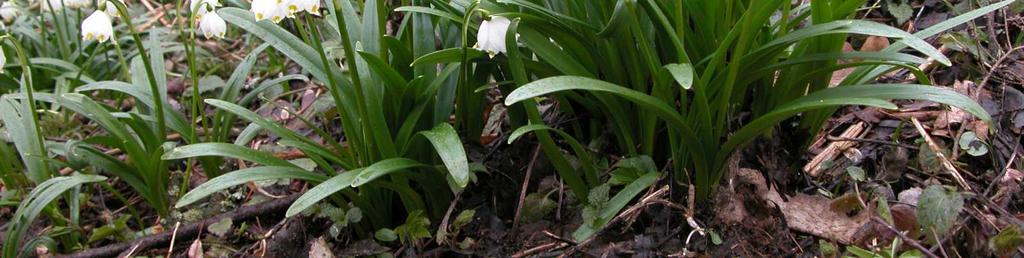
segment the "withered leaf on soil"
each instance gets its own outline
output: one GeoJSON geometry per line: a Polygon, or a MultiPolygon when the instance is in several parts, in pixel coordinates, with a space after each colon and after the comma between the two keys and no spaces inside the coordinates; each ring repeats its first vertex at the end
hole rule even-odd
{"type": "Polygon", "coordinates": [[[791,196],[784,200],[779,192],[768,187],[767,183],[763,176],[755,170],[738,168],[733,170],[732,183],[723,185],[726,189],[729,200],[720,200],[717,209],[720,218],[735,223],[740,223],[749,218],[765,216],[765,214],[752,213],[745,208],[744,202],[758,202],[767,201],[776,205],[783,214],[787,226],[791,229],[834,241],[846,245],[854,243],[855,234],[869,220],[873,213],[872,209],[865,209],[852,216],[847,215],[848,210],[838,211],[832,207],[833,201],[823,196],[799,194],[791,196]],[[751,191],[743,193],[736,192],[742,184],[750,184],[751,191]]]}
{"type": "Polygon", "coordinates": [[[201,239],[195,239],[187,251],[187,256],[190,258],[202,258],[204,257],[203,250],[202,241],[199,240],[201,239]]]}
{"type": "Polygon", "coordinates": [[[335,257],[332,253],[330,246],[324,239],[323,237],[319,237],[311,243],[310,248],[308,253],[308,257],[313,258],[333,258],[335,257]]]}

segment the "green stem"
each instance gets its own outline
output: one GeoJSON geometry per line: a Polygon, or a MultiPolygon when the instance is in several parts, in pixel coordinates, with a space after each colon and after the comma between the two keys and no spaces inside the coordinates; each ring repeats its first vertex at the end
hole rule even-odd
{"type": "Polygon", "coordinates": [[[153,95],[157,124],[157,136],[161,143],[166,140],[166,124],[165,119],[163,94],[157,84],[155,74],[151,65],[151,62],[140,37],[133,24],[130,16],[124,4],[117,1],[108,1],[108,4],[113,4],[118,9],[118,13],[127,26],[129,31],[133,38],[135,44],[139,51],[139,56],[144,65],[144,67],[149,83],[150,90],[153,95]]]}
{"type": "MultiPolygon", "coordinates": [[[[49,12],[52,19],[55,27],[55,31],[57,35],[58,42],[57,47],[60,53],[62,58],[67,58],[69,55],[67,48],[67,41],[65,38],[66,34],[66,22],[61,22],[57,17],[56,11],[51,9],[49,12]]],[[[61,4],[63,7],[63,0],[62,0],[61,4]]],[[[48,4],[47,2],[43,4],[48,4]]]]}
{"type": "MultiPolygon", "coordinates": [[[[299,19],[295,19],[300,31],[304,31],[305,26],[308,26],[311,36],[309,37],[311,42],[318,53],[324,70],[327,71],[327,76],[329,91],[334,101],[337,108],[338,115],[343,118],[342,121],[355,121],[350,119],[345,119],[348,111],[344,110],[345,106],[342,101],[342,96],[338,85],[331,68],[330,61],[326,55],[322,46],[319,29],[314,26],[311,17],[305,14],[306,23],[299,19]]],[[[349,145],[349,150],[362,146],[361,141],[362,137],[348,137],[349,145]]],[[[347,153],[345,149],[339,149],[338,152],[345,156],[351,157],[356,164],[361,163],[353,153],[349,152],[347,153]]],[[[345,26],[340,24],[339,27],[345,26]]],[[[346,133],[350,132],[346,129],[346,133]]]]}
{"type": "Polygon", "coordinates": [[[102,47],[102,45],[97,45],[92,50],[90,55],[83,57],[86,58],[86,62],[84,66],[76,73],[75,80],[81,82],[81,77],[84,72],[85,71],[91,68],[91,66],[93,62],[92,57],[94,57],[102,47]]]}
{"type": "MultiPolygon", "coordinates": [[[[355,100],[357,106],[357,110],[360,114],[359,118],[369,118],[364,101],[365,96],[363,92],[361,79],[359,73],[356,60],[357,56],[354,51],[352,42],[347,29],[347,25],[341,12],[336,10],[335,16],[337,21],[339,34],[342,40],[344,50],[348,67],[351,74],[354,89],[356,96],[355,100]]],[[[361,131],[361,138],[367,143],[363,146],[367,149],[364,154],[365,160],[364,165],[369,165],[374,158],[371,156],[374,152],[369,151],[373,146],[372,140],[368,135],[373,128],[369,128],[368,123],[358,123],[363,127],[361,131]]],[[[341,3],[335,0],[335,6],[340,9],[341,3]]],[[[322,47],[315,47],[321,51],[323,56],[322,47]]]]}
{"type": "Polygon", "coordinates": [[[115,51],[118,57],[119,66],[120,66],[122,73],[123,79],[128,80],[132,79],[131,78],[130,72],[126,61],[122,50],[116,39],[112,39],[115,51]]]}

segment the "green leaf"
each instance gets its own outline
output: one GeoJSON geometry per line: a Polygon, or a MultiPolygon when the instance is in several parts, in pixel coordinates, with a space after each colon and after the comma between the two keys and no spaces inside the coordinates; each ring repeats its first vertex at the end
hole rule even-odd
{"type": "Polygon", "coordinates": [[[672,77],[682,88],[687,90],[691,89],[692,85],[694,81],[694,74],[693,67],[689,64],[682,64],[677,63],[673,64],[668,64],[663,67],[670,73],[672,77]]]}
{"type": "Polygon", "coordinates": [[[1024,244],[1024,237],[1019,226],[1015,224],[1012,224],[1001,230],[998,235],[989,239],[989,247],[997,256],[1004,257],[1010,256],[1017,251],[1017,248],[1024,244]]]}
{"type": "Polygon", "coordinates": [[[298,134],[276,123],[265,118],[254,112],[230,102],[216,99],[206,99],[205,103],[224,110],[252,122],[284,139],[296,142],[296,146],[305,152],[315,153],[319,155],[334,153],[308,138],[298,134]]]}
{"type": "Polygon", "coordinates": [[[374,163],[370,166],[363,169],[351,183],[351,187],[358,187],[368,183],[382,176],[407,169],[424,165],[414,160],[403,158],[393,158],[374,163]]]}
{"type": "MultiPolygon", "coordinates": [[[[413,61],[411,65],[413,66],[423,64],[448,63],[461,62],[463,53],[462,48],[449,48],[440,50],[421,56],[413,61]]],[[[486,52],[471,48],[467,48],[465,52],[469,60],[482,57],[486,55],[486,52]]]]}
{"type": "Polygon", "coordinates": [[[769,128],[786,119],[802,112],[820,108],[845,105],[864,105],[892,109],[897,108],[888,100],[897,99],[909,99],[926,100],[961,108],[982,120],[989,121],[991,118],[985,110],[970,98],[949,89],[925,85],[907,84],[875,84],[871,85],[855,85],[831,88],[818,91],[790,102],[777,108],[773,111],[754,120],[733,134],[716,156],[719,165],[740,145],[750,141],[769,128]]]}
{"type": "Polygon", "coordinates": [[[598,218],[599,225],[592,226],[585,223],[573,233],[573,238],[578,241],[583,241],[589,238],[604,226],[610,220],[620,212],[630,201],[644,190],[651,186],[657,179],[660,173],[649,173],[639,178],[625,187],[607,202],[607,204],[598,214],[598,218]]]}
{"type": "Polygon", "coordinates": [[[530,124],[518,128],[509,135],[508,139],[508,143],[511,143],[529,132],[540,131],[553,131],[563,138],[567,142],[581,162],[581,167],[588,182],[594,185],[598,184],[598,173],[592,164],[594,164],[594,160],[589,150],[571,135],[563,131],[541,124],[530,124]]]}
{"type": "Polygon", "coordinates": [[[296,200],[289,208],[286,213],[287,218],[300,213],[319,202],[321,200],[335,193],[350,187],[360,173],[362,169],[357,169],[345,172],[344,172],[325,181],[310,189],[296,200]]]}
{"type": "Polygon", "coordinates": [[[523,203],[524,204],[519,219],[521,224],[528,224],[539,221],[552,212],[558,205],[558,203],[548,197],[549,194],[537,192],[535,193],[531,193],[526,196],[523,203]]]}
{"type": "Polygon", "coordinates": [[[377,230],[374,235],[375,238],[380,241],[385,242],[391,242],[397,240],[398,238],[397,234],[392,230],[387,228],[384,228],[377,230]]]}
{"type": "Polygon", "coordinates": [[[656,172],[659,170],[653,160],[648,156],[638,156],[640,157],[635,157],[624,159],[615,164],[615,169],[610,173],[611,177],[609,183],[613,185],[625,185],[630,183],[648,173],[656,172]]]}
{"type": "Polygon", "coordinates": [[[856,246],[850,245],[852,246],[847,246],[847,252],[848,252],[860,258],[885,258],[885,257],[875,254],[875,253],[865,249],[856,246]]]}
{"type": "Polygon", "coordinates": [[[922,228],[928,232],[932,232],[941,237],[952,227],[962,209],[964,204],[964,200],[960,193],[949,189],[941,185],[932,185],[924,189],[919,197],[917,207],[917,218],[922,228]]]}
{"type": "Polygon", "coordinates": [[[847,174],[853,179],[857,181],[862,182],[866,180],[866,175],[865,171],[861,168],[856,166],[850,166],[846,168],[846,170],[847,174]]]}
{"type": "Polygon", "coordinates": [[[44,161],[47,157],[42,154],[46,152],[44,143],[39,141],[40,128],[34,124],[31,115],[32,111],[26,100],[16,100],[5,96],[0,99],[0,120],[9,137],[13,142],[21,159],[24,164],[25,174],[32,182],[41,183],[51,177],[44,161]]]}
{"type": "Polygon", "coordinates": [[[429,219],[425,217],[422,210],[415,210],[408,215],[405,223],[395,228],[394,232],[403,243],[410,244],[422,239],[431,237],[429,230],[430,223],[429,219]]]}
{"type": "Polygon", "coordinates": [[[914,12],[913,8],[908,4],[900,2],[895,2],[892,0],[887,0],[886,5],[887,11],[897,19],[897,24],[902,24],[906,22],[913,16],[914,12]]]}
{"type": "Polygon", "coordinates": [[[75,174],[71,176],[56,177],[45,181],[36,186],[20,204],[11,219],[6,225],[7,229],[5,236],[3,251],[3,257],[17,257],[18,248],[21,247],[20,243],[23,239],[24,235],[40,212],[67,191],[84,184],[98,182],[106,180],[106,177],[95,175],[75,174]]]}
{"type": "Polygon", "coordinates": [[[218,156],[239,159],[257,163],[268,166],[297,167],[290,162],[280,159],[269,153],[251,149],[243,146],[225,143],[200,143],[177,147],[164,154],[161,158],[165,160],[171,160],[205,156],[218,156]]]}
{"type": "Polygon", "coordinates": [[[904,39],[901,42],[907,46],[913,48],[947,66],[951,64],[947,57],[928,43],[916,36],[896,28],[875,22],[863,20],[840,20],[821,24],[813,25],[794,31],[770,42],[766,44],[752,53],[750,57],[759,58],[766,54],[770,53],[770,50],[779,48],[797,42],[818,36],[833,34],[843,34],[852,33],[904,39]]]}
{"type": "Polygon", "coordinates": [[[454,14],[442,11],[438,9],[419,6],[404,6],[393,9],[396,12],[408,12],[428,14],[447,19],[461,26],[463,22],[462,18],[454,14]]]}
{"type": "Polygon", "coordinates": [[[265,166],[242,169],[230,172],[214,178],[199,186],[187,193],[176,203],[175,208],[181,208],[222,190],[249,182],[255,181],[289,179],[299,179],[314,182],[324,182],[328,177],[291,166],[276,167],[274,166],[265,166]]]}
{"type": "MultiPolygon", "coordinates": [[[[913,34],[918,39],[931,37],[960,25],[971,21],[986,14],[997,10],[1018,1],[1003,1],[991,4],[987,6],[976,9],[946,20],[919,31],[913,34]]],[[[882,65],[874,67],[863,67],[859,68],[844,80],[843,84],[859,84],[866,83],[889,70],[892,66],[882,65]]],[[[891,45],[881,52],[888,53],[896,53],[908,46],[909,40],[905,39],[891,45]]]]}
{"type": "Polygon", "coordinates": [[[987,145],[977,137],[976,133],[968,131],[962,134],[958,142],[961,149],[966,150],[969,155],[977,157],[984,155],[989,152],[988,151],[987,145]]]}
{"type": "Polygon", "coordinates": [[[420,132],[434,147],[440,157],[448,170],[449,173],[459,188],[463,188],[467,186],[469,181],[469,163],[464,149],[457,132],[449,123],[441,123],[431,130],[420,132]]]}
{"type": "MultiPolygon", "coordinates": [[[[225,21],[237,26],[258,37],[275,48],[275,50],[279,51],[287,56],[293,61],[322,81],[329,81],[326,76],[331,72],[340,71],[337,67],[333,67],[332,71],[324,71],[323,65],[320,61],[319,54],[302,40],[276,24],[268,21],[257,22],[249,11],[233,7],[224,7],[217,10],[218,14],[223,17],[225,21]]],[[[348,78],[344,76],[335,75],[336,79],[348,78]]]]}
{"type": "Polygon", "coordinates": [[[510,106],[516,103],[536,97],[557,92],[573,90],[585,90],[595,92],[611,93],[628,100],[658,115],[676,129],[683,133],[686,140],[693,142],[701,142],[689,125],[685,121],[681,115],[677,113],[673,107],[656,98],[631,89],[595,79],[577,76],[556,76],[534,81],[519,87],[508,95],[505,100],[505,105],[510,106]]]}

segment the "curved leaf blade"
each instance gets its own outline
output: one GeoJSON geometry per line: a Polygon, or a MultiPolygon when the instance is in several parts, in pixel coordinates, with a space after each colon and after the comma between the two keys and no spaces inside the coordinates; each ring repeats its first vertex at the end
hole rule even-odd
{"type": "Polygon", "coordinates": [[[291,179],[299,179],[314,182],[321,182],[328,179],[326,176],[307,171],[293,166],[286,167],[274,166],[266,166],[241,169],[227,173],[212,179],[188,192],[176,203],[175,208],[182,208],[210,195],[225,189],[253,181],[291,179]]]}
{"type": "Polygon", "coordinates": [[[352,187],[358,187],[370,182],[382,176],[395,172],[419,166],[424,166],[423,164],[414,160],[403,158],[393,158],[374,163],[370,166],[363,169],[353,180],[351,184],[352,187]]]}
{"type": "Polygon", "coordinates": [[[459,188],[463,188],[467,186],[469,181],[469,162],[457,132],[450,124],[442,123],[431,130],[420,132],[432,144],[459,188]]]}
{"type": "Polygon", "coordinates": [[[170,160],[206,156],[219,156],[239,159],[262,164],[268,166],[295,167],[289,162],[278,158],[271,154],[248,148],[243,146],[225,143],[218,143],[212,142],[210,143],[199,143],[177,147],[168,152],[163,154],[161,158],[164,160],[170,160]]]}
{"type": "Polygon", "coordinates": [[[362,169],[357,169],[342,173],[329,179],[310,189],[296,200],[289,208],[286,213],[286,217],[291,217],[300,213],[325,198],[339,191],[341,191],[351,186],[357,175],[359,175],[362,169]]]}

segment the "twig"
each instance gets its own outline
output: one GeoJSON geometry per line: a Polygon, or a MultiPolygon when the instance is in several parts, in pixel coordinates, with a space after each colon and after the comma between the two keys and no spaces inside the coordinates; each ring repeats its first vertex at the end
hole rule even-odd
{"type": "MultiPolygon", "coordinates": [[[[446,235],[448,230],[449,224],[450,216],[453,212],[455,207],[461,198],[461,191],[456,194],[455,198],[450,204],[442,220],[440,226],[439,224],[438,232],[445,232],[446,235]]],[[[436,240],[438,244],[442,244],[447,239],[439,237],[436,240]]],[[[437,235],[440,236],[440,233],[437,235]]]]}
{"type": "MultiPolygon", "coordinates": [[[[295,194],[286,198],[269,201],[258,205],[241,207],[232,212],[219,215],[182,227],[176,234],[183,238],[191,238],[198,234],[204,229],[205,225],[216,223],[223,219],[228,218],[234,221],[241,221],[262,215],[275,213],[283,211],[293,203],[301,194],[295,194]]],[[[168,244],[174,233],[175,232],[165,232],[144,237],[128,242],[124,242],[96,248],[84,250],[80,252],[57,257],[68,258],[78,258],[109,257],[116,256],[120,253],[130,248],[133,250],[145,250],[152,248],[160,247],[168,244]]]]}
{"type": "Polygon", "coordinates": [[[530,256],[549,250],[554,250],[562,248],[569,245],[567,243],[559,242],[552,242],[550,243],[544,244],[515,254],[510,257],[515,258],[521,258],[530,256]]]}
{"type": "Polygon", "coordinates": [[[900,147],[915,150],[920,149],[916,146],[905,144],[898,143],[887,141],[874,139],[858,138],[840,137],[828,136],[827,139],[833,141],[848,141],[863,142],[880,144],[900,147]]]}
{"type": "Polygon", "coordinates": [[[546,236],[555,240],[569,244],[574,245],[578,244],[575,241],[561,237],[547,230],[543,230],[542,233],[546,236]]]}
{"type": "Polygon", "coordinates": [[[540,148],[540,145],[537,145],[534,150],[531,160],[528,165],[525,172],[526,172],[524,180],[522,184],[517,207],[516,208],[514,217],[513,222],[513,228],[516,228],[518,225],[521,213],[525,200],[527,190],[530,180],[533,168],[538,156],[540,148]]]}
{"type": "Polygon", "coordinates": [[[926,142],[930,149],[935,153],[936,157],[938,157],[942,164],[963,188],[963,189],[968,191],[972,191],[971,187],[968,184],[965,179],[961,176],[956,168],[952,164],[945,154],[941,152],[941,148],[937,145],[917,119],[912,117],[911,120],[922,137],[926,142]]]}
{"type": "Polygon", "coordinates": [[[927,256],[933,258],[940,258],[930,251],[915,240],[906,236],[901,232],[883,220],[876,216],[872,216],[871,220],[883,226],[895,234],[899,237],[906,243],[917,249],[927,256]]]}
{"type": "Polygon", "coordinates": [[[180,221],[179,221],[175,223],[175,225],[174,230],[173,230],[170,243],[167,252],[167,258],[171,258],[174,248],[173,249],[176,239],[178,230],[179,230],[181,223],[180,221]]]}
{"type": "MultiPolygon", "coordinates": [[[[820,167],[825,161],[833,159],[846,149],[853,147],[857,143],[849,141],[836,141],[829,144],[821,153],[816,156],[802,168],[804,172],[812,176],[818,176],[822,169],[820,167]]],[[[850,138],[855,138],[860,136],[867,129],[867,125],[863,122],[859,122],[852,125],[843,132],[839,137],[850,138]]]]}

